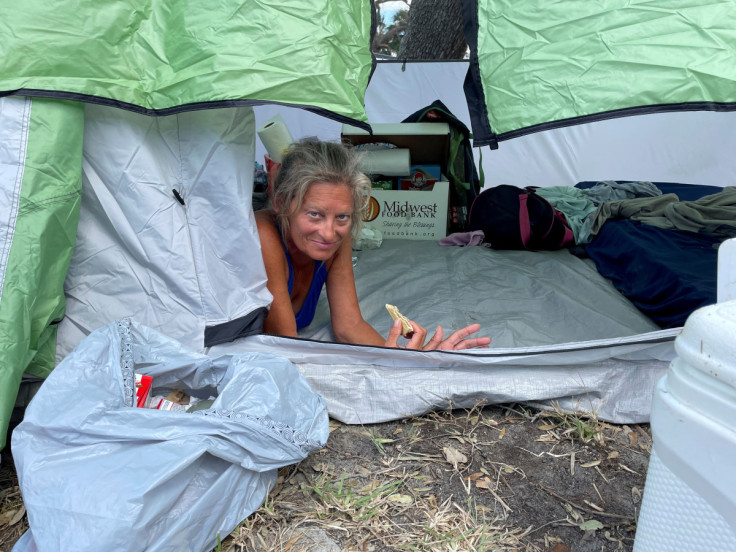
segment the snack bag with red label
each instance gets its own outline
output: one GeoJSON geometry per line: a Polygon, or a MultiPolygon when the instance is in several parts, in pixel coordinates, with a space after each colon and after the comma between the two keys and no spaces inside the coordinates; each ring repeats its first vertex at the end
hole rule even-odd
{"type": "Polygon", "coordinates": [[[152,384],[152,377],[150,376],[136,373],[135,376],[136,400],[136,405],[138,408],[142,408],[146,407],[146,404],[152,384]]]}

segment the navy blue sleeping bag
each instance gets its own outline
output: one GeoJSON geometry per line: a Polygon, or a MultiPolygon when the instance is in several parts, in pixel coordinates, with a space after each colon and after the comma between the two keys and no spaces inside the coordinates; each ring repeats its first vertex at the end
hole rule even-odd
{"type": "MultiPolygon", "coordinates": [[[[596,264],[598,271],[612,282],[616,288],[636,306],[662,328],[680,327],[694,310],[716,302],[717,284],[717,248],[724,239],[680,230],[666,230],[627,219],[607,220],[593,241],[585,246],[585,252],[596,264]]],[[[688,201],[722,191],[721,187],[654,182],[665,193],[676,193],[681,201],[688,201]]],[[[576,186],[585,189],[596,183],[584,182],[576,186]]]]}
{"type": "Polygon", "coordinates": [[[586,253],[596,264],[598,271],[612,282],[616,288],[643,312],[663,328],[680,327],[694,310],[716,302],[717,248],[722,239],[683,231],[662,229],[625,219],[607,221],[593,242],[586,245],[586,253]]]}

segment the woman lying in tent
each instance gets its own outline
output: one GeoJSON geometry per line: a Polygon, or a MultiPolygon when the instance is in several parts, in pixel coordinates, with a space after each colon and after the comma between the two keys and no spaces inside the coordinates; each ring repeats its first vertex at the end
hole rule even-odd
{"type": "MultiPolygon", "coordinates": [[[[267,276],[267,286],[274,298],[264,325],[265,333],[296,337],[298,331],[312,322],[322,288],[326,283],[333,333],[339,342],[396,347],[403,330],[400,320],[395,320],[386,340],[364,320],[360,310],[353,276],[351,240],[360,230],[360,214],[364,200],[370,192],[370,181],[360,170],[358,157],[348,148],[338,143],[307,140],[295,143],[284,158],[273,183],[267,208],[255,214],[267,276]]],[[[468,337],[480,329],[477,323],[456,331],[446,339],[440,326],[426,345],[427,329],[409,320],[414,332],[405,348],[428,350],[458,350],[487,346],[491,340],[485,337],[468,337]]]]}

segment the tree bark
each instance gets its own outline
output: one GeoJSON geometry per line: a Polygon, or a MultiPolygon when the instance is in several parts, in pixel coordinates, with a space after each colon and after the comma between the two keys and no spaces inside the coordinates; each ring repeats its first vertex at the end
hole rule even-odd
{"type": "Polygon", "coordinates": [[[461,6],[460,0],[413,0],[409,10],[407,27],[397,55],[398,59],[408,59],[412,60],[425,59],[464,59],[467,49],[467,44],[464,36],[461,6]]]}

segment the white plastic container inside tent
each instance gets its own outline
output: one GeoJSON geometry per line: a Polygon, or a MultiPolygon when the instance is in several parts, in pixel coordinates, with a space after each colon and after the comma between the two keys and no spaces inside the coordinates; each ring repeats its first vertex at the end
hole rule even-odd
{"type": "Polygon", "coordinates": [[[695,311],[688,319],[675,345],[678,355],[663,378],[657,383],[653,401],[651,425],[654,439],[634,548],[636,552],[665,552],[679,547],[695,551],[733,550],[736,546],[736,484],[731,461],[736,451],[736,355],[734,350],[736,326],[736,238],[724,242],[719,251],[718,303],[695,311]]]}

